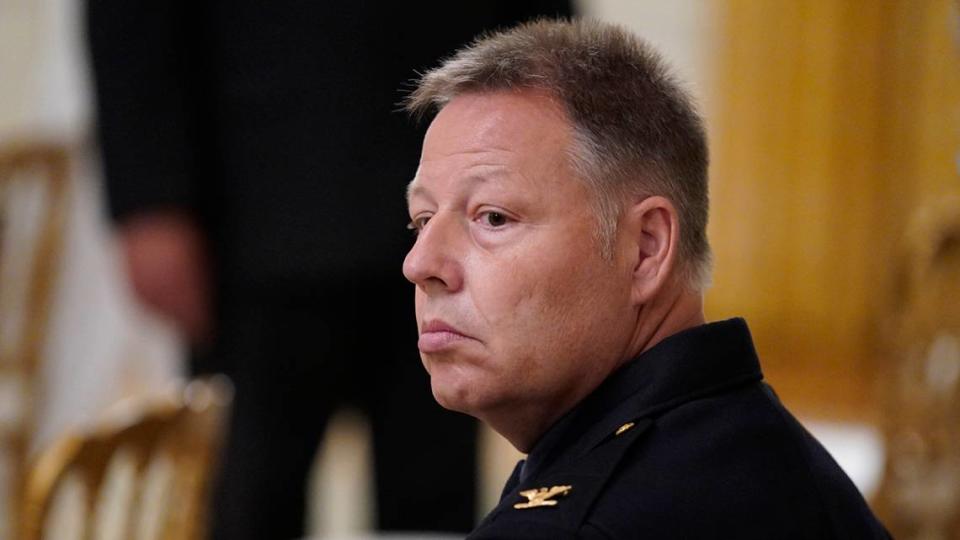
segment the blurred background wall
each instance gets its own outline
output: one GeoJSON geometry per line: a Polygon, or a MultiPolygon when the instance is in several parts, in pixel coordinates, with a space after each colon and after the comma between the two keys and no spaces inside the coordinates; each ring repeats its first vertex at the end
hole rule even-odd
{"type": "MultiPolygon", "coordinates": [[[[782,2],[701,0],[581,0],[582,12],[629,26],[661,48],[702,105],[711,135],[713,210],[709,235],[715,251],[714,285],[708,294],[708,318],[746,316],[754,333],[767,376],[784,400],[826,444],[867,495],[879,494],[886,440],[896,437],[897,394],[889,388],[914,336],[901,331],[909,311],[909,269],[917,264],[918,250],[909,248],[910,229],[925,214],[952,214],[942,208],[960,189],[960,16],[957,2],[946,0],[867,2],[848,0],[782,2]]],[[[68,426],[92,422],[105,406],[122,395],[148,391],[180,373],[177,338],[132,303],[107,230],[96,162],[92,161],[90,93],[78,3],[70,0],[0,0],[0,146],[31,139],[65,144],[73,156],[67,229],[45,354],[43,395],[34,447],[42,447],[68,426]]],[[[349,532],[370,524],[363,420],[349,412],[336,421],[318,460],[314,531],[349,532]]],[[[481,514],[492,506],[518,455],[496,435],[484,433],[481,514]]],[[[947,378],[960,355],[947,348],[947,378]]],[[[15,399],[0,395],[0,405],[15,399]]]]}
{"type": "Polygon", "coordinates": [[[958,123],[960,111],[956,3],[928,2],[732,2],[723,8],[714,93],[719,103],[712,118],[714,211],[710,233],[716,252],[715,286],[708,299],[711,313],[745,313],[756,331],[765,369],[787,399],[810,415],[876,420],[876,400],[871,392],[889,346],[883,335],[894,309],[894,269],[908,221],[917,210],[958,187],[958,123]]]}

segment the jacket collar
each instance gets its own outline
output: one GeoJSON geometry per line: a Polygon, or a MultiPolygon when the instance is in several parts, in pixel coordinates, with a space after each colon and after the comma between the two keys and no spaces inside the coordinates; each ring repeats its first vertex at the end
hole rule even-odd
{"type": "Polygon", "coordinates": [[[580,457],[613,435],[620,426],[640,418],[652,416],[691,400],[737,385],[762,379],[762,374],[749,330],[744,319],[736,318],[696,327],[674,334],[625,364],[604,381],[597,389],[554,424],[538,441],[528,456],[519,483],[534,478],[558,461],[580,457]]]}

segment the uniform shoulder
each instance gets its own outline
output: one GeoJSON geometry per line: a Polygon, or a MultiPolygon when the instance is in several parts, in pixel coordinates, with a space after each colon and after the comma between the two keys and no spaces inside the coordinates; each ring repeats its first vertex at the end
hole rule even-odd
{"type": "MultiPolygon", "coordinates": [[[[650,537],[713,536],[719,531],[742,538],[781,537],[786,533],[805,538],[849,537],[842,531],[870,530],[877,522],[850,481],[822,448],[779,403],[763,384],[758,382],[721,394],[690,401],[659,415],[623,457],[585,522],[592,534],[604,534],[611,538],[631,538],[640,533],[650,537]],[[844,515],[836,516],[830,505],[842,507],[844,515]]],[[[862,537],[885,537],[879,534],[862,537]]]]}

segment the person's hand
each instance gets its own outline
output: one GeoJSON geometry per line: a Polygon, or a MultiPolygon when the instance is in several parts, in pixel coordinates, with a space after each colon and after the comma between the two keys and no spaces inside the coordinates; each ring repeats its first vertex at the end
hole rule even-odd
{"type": "Polygon", "coordinates": [[[202,234],[190,217],[180,212],[172,211],[155,211],[134,216],[123,222],[119,228],[119,239],[129,278],[136,297],[146,306],[173,322],[191,343],[197,344],[209,341],[211,330],[211,295],[209,279],[208,256],[202,234]]]}

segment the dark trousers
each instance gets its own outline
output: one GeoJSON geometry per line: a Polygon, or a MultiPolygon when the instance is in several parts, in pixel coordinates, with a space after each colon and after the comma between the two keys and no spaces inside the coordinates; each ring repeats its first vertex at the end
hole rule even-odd
{"type": "Polygon", "coordinates": [[[355,406],[367,413],[373,432],[377,525],[382,530],[469,531],[474,525],[476,470],[476,424],[471,418],[444,410],[433,400],[427,375],[417,353],[411,286],[372,289],[345,286],[342,291],[305,295],[294,299],[224,303],[216,348],[212,358],[233,377],[236,391],[229,438],[215,491],[212,528],[214,540],[280,540],[302,537],[308,472],[330,415],[341,405],[355,406]]]}

